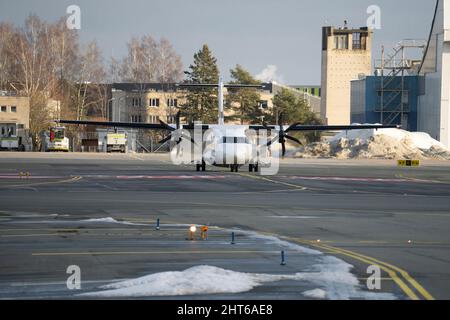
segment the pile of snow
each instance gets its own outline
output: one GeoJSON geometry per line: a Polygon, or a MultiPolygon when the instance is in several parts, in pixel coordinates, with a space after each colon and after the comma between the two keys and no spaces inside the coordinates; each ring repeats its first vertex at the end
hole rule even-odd
{"type": "Polygon", "coordinates": [[[421,132],[410,132],[400,129],[391,128],[393,129],[371,129],[344,131],[325,142],[314,143],[302,148],[296,150],[293,154],[294,157],[303,158],[314,158],[367,159],[429,159],[450,160],[450,150],[446,149],[442,143],[432,138],[429,134],[421,132]]]}
{"type": "Polygon", "coordinates": [[[183,271],[174,271],[157,273],[132,280],[123,281],[115,284],[106,285],[102,287],[106,291],[82,294],[82,296],[101,297],[132,297],[155,296],[177,296],[203,294],[232,293],[239,293],[249,291],[256,287],[265,283],[284,280],[301,280],[302,274],[288,275],[275,275],[235,272],[211,266],[196,266],[183,271]]]}

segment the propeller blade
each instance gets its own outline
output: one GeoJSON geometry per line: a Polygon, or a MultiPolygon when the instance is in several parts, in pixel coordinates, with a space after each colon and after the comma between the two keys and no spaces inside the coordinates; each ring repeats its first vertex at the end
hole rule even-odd
{"type": "Polygon", "coordinates": [[[271,146],[271,145],[279,140],[279,136],[277,136],[274,138],[265,145],[267,147],[271,146]]]}
{"type": "Polygon", "coordinates": [[[177,130],[171,127],[166,123],[160,119],[159,120],[160,124],[166,128],[166,129],[170,131],[174,131],[177,130]]]}
{"type": "Polygon", "coordinates": [[[285,142],[283,142],[282,144],[281,142],[282,148],[282,157],[284,158],[286,153],[286,149],[285,142]]]}
{"type": "Polygon", "coordinates": [[[163,144],[171,140],[172,136],[171,134],[159,142],[159,144],[163,144]]]}
{"type": "Polygon", "coordinates": [[[303,146],[303,143],[301,141],[294,137],[287,135],[285,135],[285,139],[286,138],[297,143],[302,146],[303,146]]]}

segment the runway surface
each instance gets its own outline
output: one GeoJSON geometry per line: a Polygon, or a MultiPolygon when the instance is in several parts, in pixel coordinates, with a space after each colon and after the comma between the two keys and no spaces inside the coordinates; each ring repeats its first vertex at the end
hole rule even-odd
{"type": "MultiPolygon", "coordinates": [[[[238,173],[231,173],[224,169],[208,168],[207,172],[198,174],[190,166],[173,166],[166,155],[39,154],[1,153],[0,161],[0,298],[76,298],[78,293],[65,288],[67,265],[79,265],[82,270],[83,292],[101,291],[99,286],[123,279],[132,279],[164,271],[181,271],[200,265],[210,265],[237,272],[291,276],[297,273],[313,272],[316,265],[327,265],[315,256],[272,241],[272,235],[285,241],[322,252],[324,257],[335,257],[353,266],[351,272],[360,282],[358,294],[348,288],[318,279],[272,281],[241,293],[185,294],[182,298],[269,299],[306,299],[315,297],[302,293],[320,288],[329,293],[328,298],[383,298],[387,293],[398,299],[450,299],[450,163],[429,161],[418,168],[399,168],[394,161],[283,160],[278,175],[263,177],[243,169],[238,173]],[[187,226],[192,224],[214,226],[207,241],[187,241],[187,226]],[[378,265],[382,271],[381,290],[370,291],[365,287],[368,265],[378,265]],[[280,266],[280,250],[286,250],[288,265],[280,266]],[[230,245],[230,234],[234,229],[239,240],[237,246],[230,245]],[[158,217],[163,225],[159,233],[153,229],[158,217]],[[268,238],[253,238],[251,231],[268,238]]],[[[173,296],[154,296],[151,298],[173,298],[173,296]]]]}

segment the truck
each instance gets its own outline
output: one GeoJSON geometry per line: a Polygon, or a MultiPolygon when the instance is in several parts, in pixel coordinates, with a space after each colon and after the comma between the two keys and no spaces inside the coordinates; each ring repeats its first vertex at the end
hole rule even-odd
{"type": "Polygon", "coordinates": [[[48,132],[44,133],[43,144],[43,151],[48,152],[69,152],[69,145],[70,141],[65,135],[65,127],[51,127],[48,132]]]}
{"type": "Polygon", "coordinates": [[[120,133],[117,132],[113,133],[107,133],[107,138],[106,136],[107,144],[107,153],[118,152],[122,153],[126,153],[127,138],[126,133],[120,133]]]}
{"type": "Polygon", "coordinates": [[[0,150],[17,151],[25,151],[25,147],[22,143],[22,138],[20,137],[15,136],[12,136],[8,137],[0,137],[0,150]]]}

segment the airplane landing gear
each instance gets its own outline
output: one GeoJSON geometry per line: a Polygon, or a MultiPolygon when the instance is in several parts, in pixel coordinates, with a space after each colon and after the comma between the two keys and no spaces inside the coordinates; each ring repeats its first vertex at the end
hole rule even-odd
{"type": "Polygon", "coordinates": [[[259,168],[259,166],[256,162],[256,164],[249,164],[249,172],[258,172],[259,168]]]}
{"type": "Polygon", "coordinates": [[[203,162],[200,164],[196,164],[196,171],[199,172],[201,171],[204,172],[206,171],[206,165],[205,161],[201,161],[203,162]]]}
{"type": "Polygon", "coordinates": [[[238,172],[239,170],[239,165],[230,165],[231,172],[238,172]]]}

